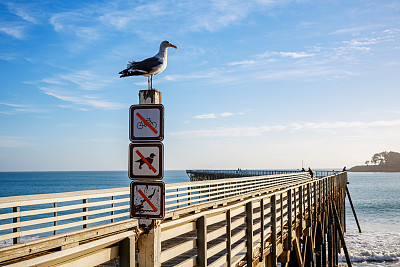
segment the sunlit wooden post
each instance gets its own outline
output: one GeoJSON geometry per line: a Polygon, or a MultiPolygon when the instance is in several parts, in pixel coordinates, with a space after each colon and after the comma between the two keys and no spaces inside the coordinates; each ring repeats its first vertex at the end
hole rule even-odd
{"type": "Polygon", "coordinates": [[[207,224],[206,220],[207,220],[206,216],[202,216],[197,219],[196,225],[197,231],[197,262],[198,266],[202,267],[206,267],[207,265],[207,224]]]}
{"type": "Polygon", "coordinates": [[[232,227],[231,222],[232,224],[231,218],[232,220],[231,211],[232,210],[228,209],[226,214],[227,228],[227,266],[231,267],[232,251],[232,227]]]}
{"type": "Polygon", "coordinates": [[[120,266],[123,267],[134,267],[135,265],[135,238],[136,238],[133,234],[133,236],[126,238],[122,241],[121,241],[119,246],[120,254],[120,266]]]}
{"type": "Polygon", "coordinates": [[[260,250],[261,252],[259,261],[261,262],[263,261],[263,255],[265,248],[265,240],[264,242],[265,234],[265,203],[265,199],[264,198],[260,200],[260,224],[261,230],[260,234],[261,244],[260,250]]]}
{"type": "Polygon", "coordinates": [[[251,201],[246,204],[246,236],[247,236],[246,240],[247,252],[246,256],[247,262],[247,266],[252,267],[253,265],[253,205],[252,201],[251,201]]]}
{"type": "Polygon", "coordinates": [[[292,248],[292,243],[293,235],[292,231],[293,231],[292,225],[293,221],[292,214],[293,216],[292,199],[292,191],[290,188],[287,192],[288,198],[288,240],[287,249],[290,251],[292,248]]]}
{"type": "Polygon", "coordinates": [[[277,235],[276,226],[277,228],[276,222],[277,218],[276,217],[276,196],[275,194],[271,196],[271,243],[272,247],[271,252],[271,266],[276,266],[277,264],[277,245],[276,247],[277,239],[277,235]]]}
{"type": "Polygon", "coordinates": [[[138,224],[142,224],[149,228],[148,233],[143,233],[139,236],[138,245],[139,252],[138,257],[138,262],[139,266],[144,266],[148,267],[155,266],[161,266],[161,231],[160,220],[152,220],[140,219],[138,224]]]}

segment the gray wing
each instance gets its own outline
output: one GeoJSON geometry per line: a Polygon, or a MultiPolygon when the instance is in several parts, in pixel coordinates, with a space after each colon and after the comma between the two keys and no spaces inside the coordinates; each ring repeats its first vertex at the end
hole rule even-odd
{"type": "Polygon", "coordinates": [[[139,62],[133,62],[133,61],[128,64],[127,68],[118,73],[121,74],[121,77],[132,76],[144,75],[149,73],[155,68],[159,65],[162,64],[162,60],[161,60],[157,57],[152,57],[139,62]]]}

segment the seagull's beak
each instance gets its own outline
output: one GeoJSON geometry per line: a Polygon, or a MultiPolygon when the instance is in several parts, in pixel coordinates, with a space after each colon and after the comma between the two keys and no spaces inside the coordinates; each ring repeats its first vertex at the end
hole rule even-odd
{"type": "Polygon", "coordinates": [[[176,50],[177,48],[177,46],[171,44],[171,47],[175,48],[176,50]]]}

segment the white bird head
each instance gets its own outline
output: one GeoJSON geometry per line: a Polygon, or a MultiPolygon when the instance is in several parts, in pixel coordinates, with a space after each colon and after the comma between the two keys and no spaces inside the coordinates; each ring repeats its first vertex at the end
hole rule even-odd
{"type": "Polygon", "coordinates": [[[163,41],[160,45],[160,49],[165,48],[172,47],[176,49],[177,49],[177,46],[176,46],[172,44],[168,41],[163,41]]]}

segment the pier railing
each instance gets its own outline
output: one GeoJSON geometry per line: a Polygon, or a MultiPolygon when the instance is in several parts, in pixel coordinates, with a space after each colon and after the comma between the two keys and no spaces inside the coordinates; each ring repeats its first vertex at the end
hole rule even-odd
{"type": "MultiPolygon", "coordinates": [[[[166,215],[159,228],[159,236],[155,242],[160,242],[160,252],[151,264],[158,263],[164,266],[192,266],[196,264],[200,266],[217,266],[227,261],[233,264],[247,261],[247,266],[258,258],[262,260],[265,255],[276,255],[276,259],[284,251],[283,241],[287,239],[292,244],[295,228],[304,230],[312,224],[311,218],[326,208],[328,199],[333,197],[337,192],[343,193],[347,179],[346,173],[341,173],[313,180],[307,172],[292,173],[202,181],[166,185],[166,215]]],[[[8,240],[8,244],[15,244],[0,248],[0,264],[17,262],[14,266],[28,266],[68,259],[84,254],[97,248],[105,255],[104,261],[114,258],[123,253],[121,245],[128,243],[128,261],[135,261],[135,240],[142,235],[138,220],[129,219],[129,188],[120,188],[41,195],[23,196],[0,198],[0,241],[8,240]],[[18,263],[27,257],[45,252],[46,256],[40,256],[18,263]],[[33,237],[47,236],[45,237],[23,243],[33,237]]],[[[139,264],[144,256],[141,248],[138,258],[139,264]]],[[[145,236],[140,243],[150,242],[145,236]]]]}
{"type": "Polygon", "coordinates": [[[298,173],[301,171],[295,170],[243,170],[237,169],[239,170],[206,170],[187,170],[186,172],[192,181],[197,181],[197,178],[202,178],[205,180],[210,180],[226,178],[246,177],[255,176],[276,175],[283,174],[298,173]]]}
{"type": "MultiPolygon", "coordinates": [[[[63,193],[8,197],[0,198],[0,240],[4,245],[17,244],[30,239],[65,233],[71,231],[130,218],[129,217],[129,188],[115,188],[117,189],[94,190],[63,193]]],[[[310,178],[307,173],[294,173],[296,174],[271,176],[249,177],[238,179],[223,179],[215,181],[193,182],[166,185],[166,207],[167,211],[178,209],[188,212],[190,206],[219,199],[225,199],[230,197],[279,185],[303,181],[310,178]]],[[[179,212],[175,210],[174,216],[179,212]]]]}
{"type": "Polygon", "coordinates": [[[191,205],[206,203],[212,201],[223,200],[235,196],[258,191],[279,186],[285,186],[292,183],[303,182],[311,178],[307,172],[300,173],[295,173],[272,175],[242,177],[240,178],[229,178],[223,179],[192,182],[175,184],[168,184],[166,187],[166,209],[173,209],[184,208],[185,212],[189,212],[191,205]]]}
{"type": "MultiPolygon", "coordinates": [[[[274,175],[284,174],[299,173],[306,171],[294,170],[236,170],[210,170],[204,169],[202,170],[187,170],[186,172],[190,178],[191,182],[192,181],[213,180],[226,178],[243,177],[257,176],[274,175]]],[[[333,171],[323,170],[316,170],[318,171],[313,171],[314,175],[319,178],[337,174],[341,171],[331,170],[333,171]]]]}
{"type": "MultiPolygon", "coordinates": [[[[317,214],[321,220],[322,212],[329,210],[330,201],[340,194],[340,199],[344,200],[347,177],[345,172],[340,174],[313,180],[309,179],[297,184],[295,182],[284,185],[274,185],[255,191],[236,196],[219,203],[213,203],[216,207],[195,214],[169,221],[164,221],[161,225],[161,234],[162,250],[160,258],[161,266],[221,266],[227,263],[227,266],[240,266],[247,262],[247,266],[251,266],[255,263],[265,260],[268,255],[269,266],[276,266],[278,260],[285,263],[289,262],[288,253],[295,245],[299,253],[305,249],[306,243],[301,246],[299,239],[304,233],[314,241],[317,228],[317,214]]],[[[336,201],[342,225],[344,224],[344,206],[342,201],[336,201]]],[[[306,252],[298,257],[298,261],[304,261],[306,257],[306,252]]],[[[323,219],[324,226],[328,224],[326,215],[323,219]]],[[[304,266],[301,262],[299,266],[304,266]]]]}
{"type": "Polygon", "coordinates": [[[21,239],[26,240],[31,238],[35,238],[63,233],[79,229],[129,218],[129,188],[118,188],[114,189],[82,191],[63,193],[20,196],[0,198],[0,221],[2,222],[0,226],[0,241],[11,240],[13,244],[21,243],[21,239]]]}

